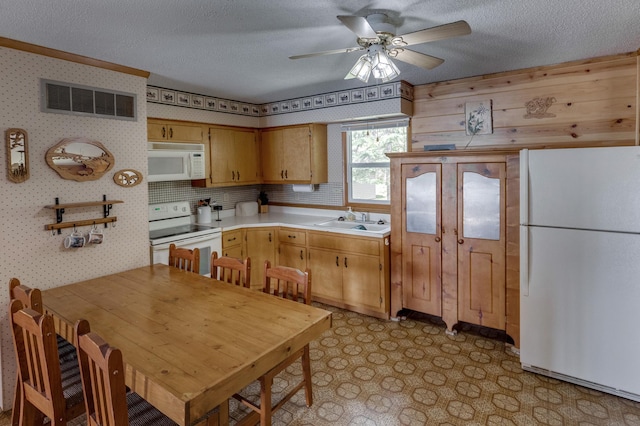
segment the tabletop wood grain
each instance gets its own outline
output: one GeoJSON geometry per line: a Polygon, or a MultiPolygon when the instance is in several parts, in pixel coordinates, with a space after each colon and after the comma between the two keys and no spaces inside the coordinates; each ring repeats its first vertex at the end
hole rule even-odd
{"type": "Polygon", "coordinates": [[[93,329],[111,344],[122,350],[126,367],[126,382],[128,386],[181,425],[193,424],[231,396],[331,327],[331,312],[228,284],[203,276],[156,264],[47,290],[43,294],[44,309],[54,316],[57,331],[69,341],[73,341],[73,326],[79,318],[87,319],[93,329]]]}

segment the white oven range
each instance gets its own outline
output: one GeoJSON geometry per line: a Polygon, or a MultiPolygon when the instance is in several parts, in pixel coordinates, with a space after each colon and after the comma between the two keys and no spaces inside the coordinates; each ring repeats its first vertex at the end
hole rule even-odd
{"type": "Polygon", "coordinates": [[[172,203],[150,204],[149,209],[150,255],[152,264],[159,263],[168,264],[169,247],[172,242],[178,247],[190,249],[198,248],[200,252],[200,275],[210,275],[210,257],[214,250],[220,255],[222,250],[221,241],[221,231],[218,227],[192,223],[191,218],[191,210],[188,202],[170,202],[172,203]]]}

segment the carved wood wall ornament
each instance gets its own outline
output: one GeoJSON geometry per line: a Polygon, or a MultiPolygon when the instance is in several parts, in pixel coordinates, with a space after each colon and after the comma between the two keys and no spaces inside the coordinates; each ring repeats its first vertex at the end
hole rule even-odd
{"type": "Polygon", "coordinates": [[[15,128],[6,129],[5,135],[7,152],[6,151],[7,161],[7,176],[9,180],[15,183],[20,183],[28,180],[30,176],[29,167],[28,136],[26,130],[15,128]]]}
{"type": "Polygon", "coordinates": [[[96,180],[100,178],[107,172],[112,169],[115,163],[115,158],[100,142],[91,140],[84,138],[65,138],[53,147],[48,150],[46,154],[46,160],[49,166],[57,172],[62,178],[79,181],[85,181],[96,180]]]}
{"type": "Polygon", "coordinates": [[[527,110],[527,114],[522,117],[526,119],[533,118],[538,118],[536,119],[556,117],[556,115],[552,113],[547,113],[548,108],[557,101],[555,97],[548,97],[544,98],[536,97],[524,103],[527,110]]]}
{"type": "Polygon", "coordinates": [[[113,177],[114,182],[118,185],[124,187],[131,187],[137,185],[142,182],[143,178],[141,173],[133,169],[123,169],[116,172],[113,177]]]}

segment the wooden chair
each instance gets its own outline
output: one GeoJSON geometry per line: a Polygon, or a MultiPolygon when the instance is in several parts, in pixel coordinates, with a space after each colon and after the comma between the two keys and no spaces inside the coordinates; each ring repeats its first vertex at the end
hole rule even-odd
{"type": "Polygon", "coordinates": [[[250,258],[248,257],[243,261],[240,259],[225,256],[219,257],[218,256],[217,252],[213,251],[210,264],[211,266],[211,277],[215,279],[247,288],[250,288],[251,268],[250,258]]]}
{"type": "MultiPolygon", "coordinates": [[[[238,400],[259,414],[261,426],[271,426],[271,414],[280,408],[297,393],[304,386],[307,407],[312,405],[312,391],[311,368],[309,345],[305,345],[259,379],[261,389],[259,406],[240,394],[234,394],[234,398],[238,400]],[[302,380],[296,385],[276,404],[272,404],[272,386],[275,376],[299,359],[302,363],[302,380]]],[[[270,261],[265,261],[264,272],[264,281],[263,292],[308,304],[311,304],[311,281],[309,268],[304,272],[294,268],[283,266],[271,267],[270,261]]],[[[250,412],[247,418],[252,417],[250,412]]]]}
{"type": "Polygon", "coordinates": [[[49,418],[52,426],[66,425],[68,421],[82,414],[84,409],[81,384],[78,374],[63,376],[57,351],[57,345],[55,329],[53,319],[50,315],[42,314],[30,308],[23,308],[22,302],[16,299],[11,301],[10,308],[10,321],[18,365],[18,376],[21,384],[22,394],[22,402],[20,410],[20,425],[43,425],[44,415],[49,418]]]}
{"type": "MultiPolygon", "coordinates": [[[[30,308],[39,313],[44,313],[44,309],[42,299],[42,295],[40,289],[36,288],[32,288],[22,284],[16,277],[10,279],[9,285],[10,289],[10,300],[16,299],[21,301],[24,307],[30,308]]],[[[58,351],[62,368],[66,362],[74,361],[77,370],[77,356],[75,346],[62,337],[57,335],[58,351]]],[[[68,367],[74,367],[72,365],[68,367]]]]}
{"type": "MultiPolygon", "coordinates": [[[[79,372],[75,347],[70,343],[57,334],[58,355],[63,381],[79,382],[79,372]]],[[[23,307],[29,308],[39,313],[43,314],[43,308],[41,291],[21,284],[20,280],[14,277],[9,280],[9,288],[10,300],[19,300],[23,307]]],[[[22,402],[22,393],[21,382],[18,375],[16,382],[16,386],[12,414],[12,426],[20,426],[22,402]]]]}
{"type": "Polygon", "coordinates": [[[169,265],[186,271],[199,273],[200,267],[200,254],[198,248],[192,249],[178,248],[175,244],[171,243],[169,251],[169,265]]]}
{"type": "Polygon", "coordinates": [[[99,335],[90,331],[89,323],[85,320],[78,320],[75,326],[79,362],[80,366],[88,426],[126,426],[130,424],[139,426],[146,425],[178,425],[137,394],[133,392],[127,393],[125,382],[125,370],[121,351],[105,342],[99,335]]]}

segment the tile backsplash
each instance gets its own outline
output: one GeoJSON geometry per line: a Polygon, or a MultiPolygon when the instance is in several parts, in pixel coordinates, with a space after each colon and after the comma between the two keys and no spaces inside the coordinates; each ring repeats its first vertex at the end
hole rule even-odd
{"type": "Polygon", "coordinates": [[[164,203],[178,201],[188,201],[192,207],[192,211],[195,215],[195,208],[199,199],[211,198],[211,203],[215,202],[222,205],[225,210],[235,208],[236,203],[244,201],[256,201],[261,190],[266,191],[270,202],[280,202],[284,203],[326,206],[343,206],[343,192],[342,183],[331,183],[315,185],[315,191],[306,193],[293,192],[291,185],[257,185],[215,188],[206,188],[192,187],[189,181],[171,181],[169,182],[149,182],[149,204],[164,203]]]}

